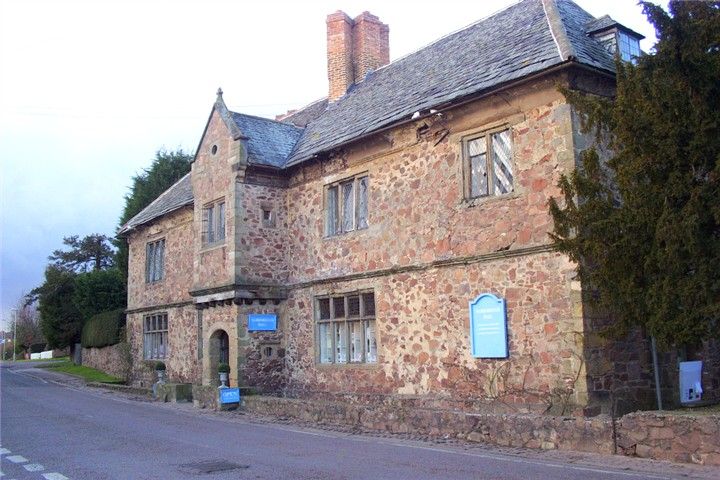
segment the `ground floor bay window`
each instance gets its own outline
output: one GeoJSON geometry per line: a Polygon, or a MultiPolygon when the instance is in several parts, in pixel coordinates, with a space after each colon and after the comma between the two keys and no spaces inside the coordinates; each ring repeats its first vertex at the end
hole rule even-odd
{"type": "Polygon", "coordinates": [[[372,363],[377,363],[377,347],[376,336],[374,291],[349,293],[316,298],[315,306],[317,358],[318,362],[323,364],[372,363]]]}

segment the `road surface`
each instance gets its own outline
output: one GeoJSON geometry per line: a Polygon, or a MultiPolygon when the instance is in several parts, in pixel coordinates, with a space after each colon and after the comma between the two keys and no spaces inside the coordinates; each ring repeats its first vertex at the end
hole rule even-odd
{"type": "Polygon", "coordinates": [[[163,404],[133,399],[126,395],[80,386],[77,381],[68,383],[64,376],[35,367],[32,363],[4,363],[0,369],[0,464],[2,480],[127,479],[365,479],[421,480],[426,479],[543,479],[624,480],[686,478],[713,478],[714,470],[696,466],[683,466],[618,457],[608,457],[562,452],[541,452],[492,448],[483,446],[412,441],[391,437],[359,435],[265,422],[246,415],[198,411],[189,405],[163,404]]]}

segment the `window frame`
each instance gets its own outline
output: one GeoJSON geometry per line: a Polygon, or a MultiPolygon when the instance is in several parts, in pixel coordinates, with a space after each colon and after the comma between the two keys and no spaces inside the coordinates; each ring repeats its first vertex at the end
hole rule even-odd
{"type": "Polygon", "coordinates": [[[514,128],[511,124],[506,123],[471,134],[462,137],[461,141],[463,180],[463,198],[467,201],[473,201],[481,199],[487,199],[511,196],[517,192],[515,177],[516,177],[514,128]],[[506,131],[510,134],[510,162],[512,178],[511,188],[509,192],[501,193],[495,193],[493,150],[493,135],[506,131]],[[472,158],[470,155],[470,142],[483,138],[485,145],[485,164],[487,179],[487,186],[486,193],[477,195],[473,195],[472,190],[472,158]]]}
{"type": "Polygon", "coordinates": [[[224,244],[226,239],[226,204],[224,197],[202,205],[202,225],[201,234],[203,247],[209,247],[224,244]]]}
{"type": "Polygon", "coordinates": [[[165,265],[164,261],[165,253],[165,237],[153,240],[146,243],[146,247],[145,278],[146,284],[153,284],[162,281],[165,277],[165,265]],[[158,255],[158,248],[159,247],[160,252],[158,255]]]}
{"type": "Polygon", "coordinates": [[[368,172],[363,172],[356,175],[339,180],[325,185],[323,190],[324,204],[323,212],[324,218],[324,238],[334,237],[354,231],[363,230],[369,228],[369,192],[370,188],[368,172]],[[344,192],[349,184],[352,189],[351,199],[352,205],[350,215],[346,215],[349,202],[345,198],[344,192]],[[361,184],[364,180],[365,192],[364,205],[361,201],[361,184]],[[331,205],[331,198],[334,194],[334,209],[331,205]],[[352,224],[348,225],[346,220],[352,220],[352,224]],[[331,219],[331,212],[334,218],[331,219]]]}
{"type": "Polygon", "coordinates": [[[638,38],[625,32],[622,30],[618,30],[616,34],[616,43],[617,45],[616,52],[623,61],[633,63],[637,63],[637,58],[641,55],[642,51],[640,47],[640,42],[638,38]]]}
{"type": "Polygon", "coordinates": [[[143,326],[143,360],[163,360],[168,358],[169,344],[169,322],[167,312],[156,312],[142,316],[143,326]]]}
{"type": "Polygon", "coordinates": [[[354,292],[336,293],[318,296],[314,298],[313,307],[315,338],[315,364],[326,366],[346,366],[379,365],[379,350],[377,330],[377,313],[374,290],[359,290],[354,292]],[[322,326],[330,329],[329,359],[323,357],[322,326]],[[352,326],[357,326],[361,335],[359,342],[361,349],[359,359],[355,356],[353,330],[352,326]],[[338,360],[342,350],[338,350],[338,329],[341,325],[344,338],[344,361],[338,360]],[[351,313],[350,304],[350,298],[358,298],[358,304],[357,315],[351,313]],[[322,310],[320,304],[324,301],[328,301],[328,318],[322,318],[322,310]],[[365,298],[372,297],[372,313],[369,314],[365,298]],[[336,300],[342,300],[342,315],[338,315],[336,300]],[[368,331],[372,331],[372,338],[368,344],[368,331]],[[374,355],[368,353],[373,350],[370,344],[374,346],[374,355]]]}

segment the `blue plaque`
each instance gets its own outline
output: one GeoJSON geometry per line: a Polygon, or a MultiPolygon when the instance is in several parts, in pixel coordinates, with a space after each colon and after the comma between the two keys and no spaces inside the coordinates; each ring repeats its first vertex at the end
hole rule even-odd
{"type": "Polygon", "coordinates": [[[508,358],[507,329],[505,300],[497,297],[492,294],[481,294],[473,302],[469,302],[471,347],[473,357],[480,358],[508,358]]]}
{"type": "Polygon", "coordinates": [[[239,388],[220,388],[219,390],[220,404],[240,403],[240,392],[239,388]]]}
{"type": "Polygon", "coordinates": [[[277,330],[277,314],[249,314],[248,319],[248,331],[273,331],[277,330]]]}

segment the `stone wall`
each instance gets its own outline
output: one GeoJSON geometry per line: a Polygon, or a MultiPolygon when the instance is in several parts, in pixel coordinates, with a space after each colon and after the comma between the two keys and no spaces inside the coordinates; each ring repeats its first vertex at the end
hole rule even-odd
{"type": "Polygon", "coordinates": [[[228,130],[217,103],[197,152],[196,158],[192,166],[192,180],[194,199],[194,234],[185,248],[194,252],[194,267],[192,271],[193,290],[232,284],[236,251],[234,238],[236,233],[236,193],[237,187],[234,174],[237,170],[237,164],[244,151],[240,140],[234,140],[232,132],[228,130]],[[221,199],[225,201],[225,239],[206,246],[202,240],[203,208],[211,202],[215,202],[221,199]]]}
{"type": "Polygon", "coordinates": [[[282,188],[264,185],[257,185],[246,183],[241,190],[240,203],[238,211],[239,223],[242,233],[239,237],[239,247],[244,253],[242,259],[237,265],[236,282],[242,284],[251,283],[283,285],[288,281],[288,258],[289,254],[286,228],[287,220],[287,211],[284,207],[285,193],[282,188]],[[270,211],[270,218],[266,220],[263,217],[263,210],[270,211]]]}
{"type": "Polygon", "coordinates": [[[147,307],[172,304],[191,301],[190,293],[193,267],[193,251],[191,247],[194,239],[192,207],[185,207],[160,218],[145,228],[140,228],[129,235],[128,307],[130,311],[147,307]],[[146,283],[145,276],[147,243],[165,238],[164,267],[164,275],[161,280],[153,283],[146,283]]]}
{"type": "Polygon", "coordinates": [[[288,394],[301,396],[320,392],[366,394],[422,395],[483,401],[490,399],[518,408],[571,410],[587,401],[583,359],[582,312],[571,293],[580,287],[573,279],[573,265],[563,256],[546,252],[552,225],[547,206],[549,198],[560,194],[556,186],[560,174],[575,166],[570,111],[552,80],[509,92],[504,98],[491,97],[400,127],[347,148],[331,158],[296,168],[290,177],[286,200],[290,283],[300,287],[291,289],[282,313],[287,321],[288,394]],[[370,289],[374,292],[377,309],[378,364],[356,365],[329,365],[316,363],[314,304],[316,296],[370,289]],[[469,200],[464,198],[462,140],[494,128],[511,128],[513,141],[514,190],[510,195],[469,200]],[[510,352],[508,360],[480,360],[470,356],[468,303],[486,291],[507,299],[510,352]],[[324,192],[327,184],[367,173],[369,181],[368,228],[327,237],[324,228],[324,192]]]}
{"type": "Polygon", "coordinates": [[[129,356],[130,350],[130,345],[124,341],[115,345],[99,348],[82,348],[82,365],[99,370],[113,376],[127,380],[130,374],[130,367],[131,365],[129,356]]]}
{"type": "Polygon", "coordinates": [[[626,453],[646,458],[720,466],[720,414],[710,415],[676,414],[669,413],[665,414],[652,412],[639,412],[626,415],[620,419],[618,433],[618,444],[626,453]]]}
{"type": "MultiPolygon", "coordinates": [[[[606,414],[592,418],[554,416],[530,414],[482,414],[440,409],[424,408],[413,401],[395,399],[372,406],[347,402],[314,401],[254,396],[244,396],[243,401],[244,409],[251,413],[310,422],[315,424],[345,425],[369,431],[402,434],[408,433],[435,437],[456,438],[502,446],[568,450],[608,454],[616,452],[612,421],[606,414]]],[[[720,415],[694,416],[666,413],[646,412],[626,415],[616,421],[617,453],[656,459],[712,465],[720,465],[720,415]]]]}
{"type": "Polygon", "coordinates": [[[361,394],[427,395],[443,398],[484,402],[495,401],[505,406],[506,410],[529,409],[543,411],[550,408],[567,413],[586,401],[582,357],[582,338],[575,333],[581,320],[574,316],[570,293],[572,286],[572,265],[563,255],[547,252],[514,257],[509,256],[472,264],[445,267],[314,286],[292,292],[283,313],[288,325],[286,362],[289,376],[287,395],[306,396],[318,392],[361,394]],[[374,364],[318,364],[316,360],[313,308],[314,296],[370,289],[375,291],[378,361],[374,364]],[[470,350],[468,303],[487,290],[507,299],[509,359],[473,359],[470,350]]]}
{"type": "Polygon", "coordinates": [[[291,284],[357,273],[547,244],[552,224],[547,205],[549,198],[561,194],[556,186],[561,172],[570,170],[574,164],[570,111],[552,81],[535,88],[513,92],[502,98],[491,97],[457,109],[394,129],[381,136],[365,141],[324,162],[312,162],[293,171],[287,193],[289,259],[291,284]],[[465,200],[463,190],[462,139],[489,129],[511,127],[513,140],[514,192],[505,196],[465,200]],[[366,172],[369,179],[368,208],[368,228],[328,237],[324,235],[324,186],[366,172]]]}
{"type": "Polygon", "coordinates": [[[281,390],[285,383],[284,369],[285,351],[283,344],[283,328],[281,324],[277,332],[248,332],[248,313],[277,313],[280,309],[275,302],[247,300],[238,305],[233,303],[202,309],[202,329],[203,351],[202,358],[203,384],[208,385],[212,384],[217,385],[216,371],[217,361],[209,347],[213,334],[218,330],[226,331],[230,339],[229,355],[231,368],[229,379],[232,386],[252,387],[261,392],[276,392],[281,390]]]}
{"type": "Polygon", "coordinates": [[[168,313],[168,348],[167,357],[163,360],[166,365],[166,373],[168,381],[179,383],[192,383],[200,380],[201,372],[198,362],[198,335],[196,309],[191,305],[176,307],[160,306],[148,310],[134,313],[128,313],[126,326],[128,338],[131,346],[132,366],[132,373],[130,381],[133,385],[147,387],[156,381],[154,367],[156,360],[148,360],[144,358],[143,343],[143,320],[146,315],[157,313],[168,313]]]}

